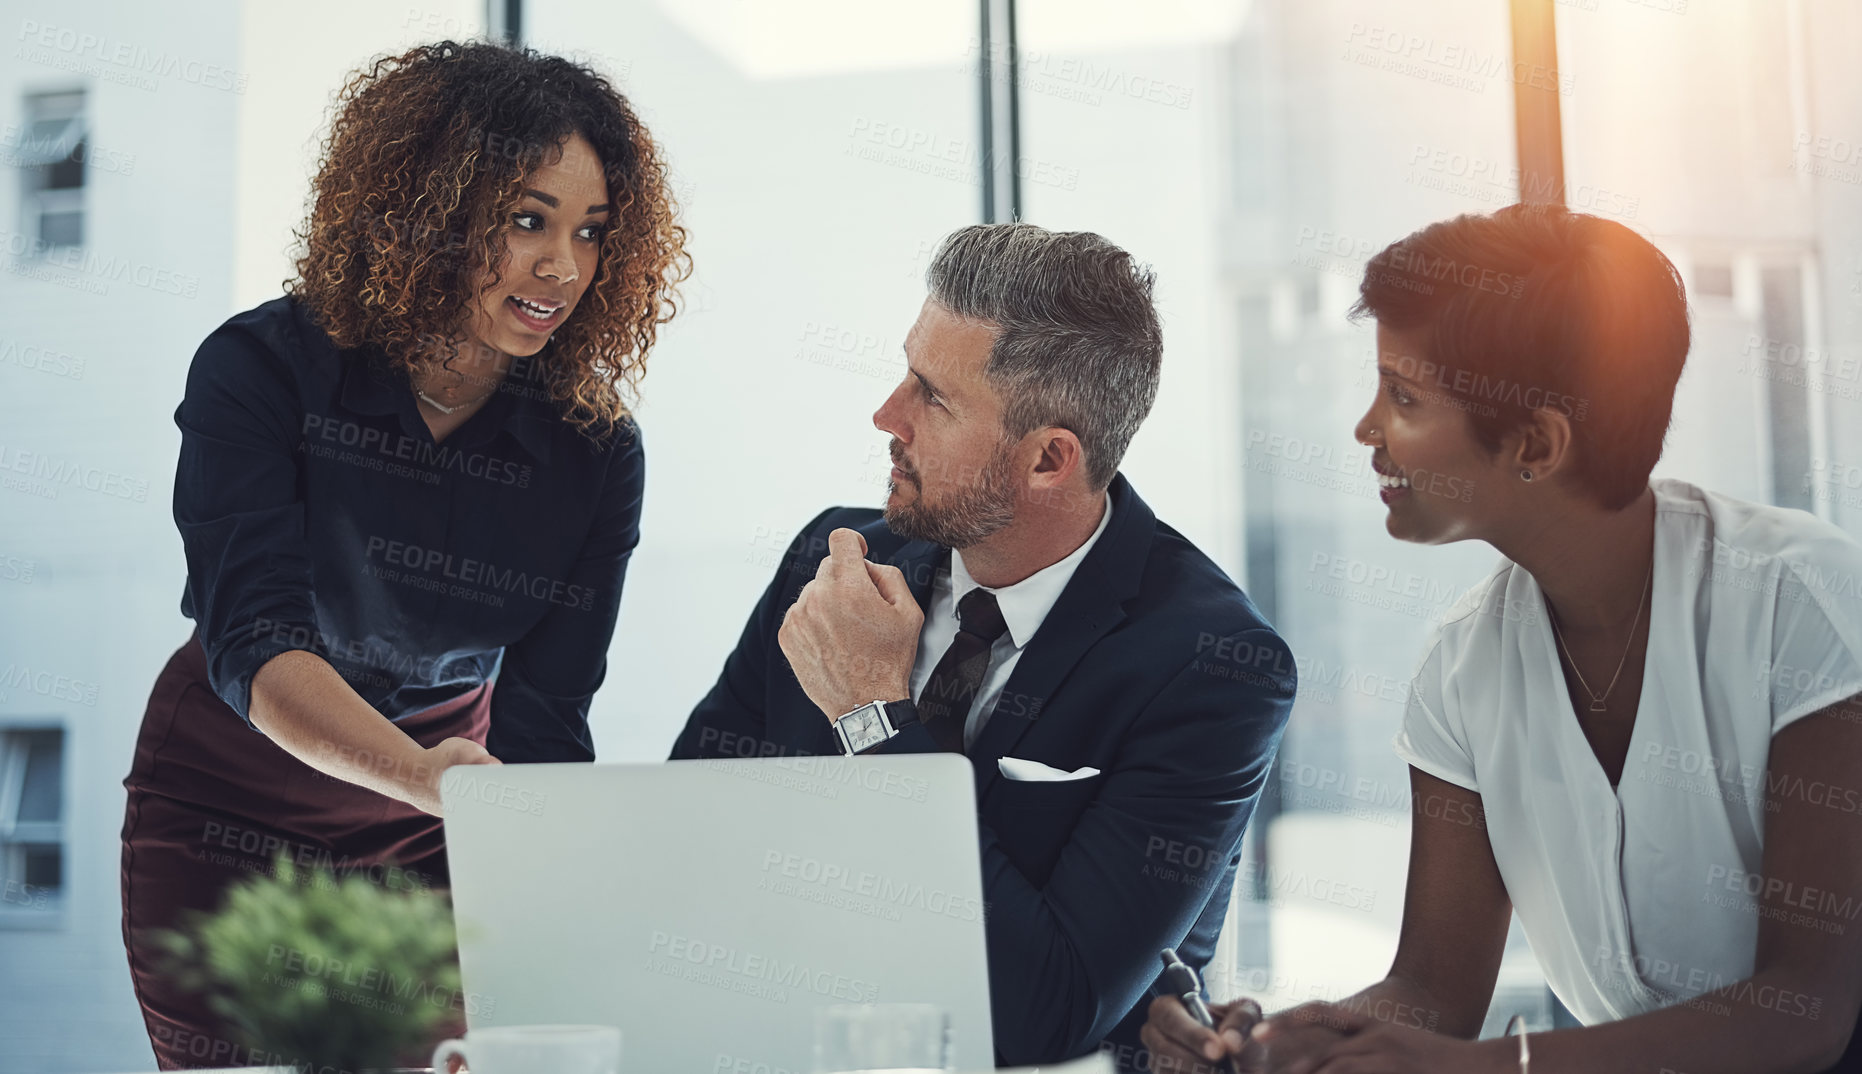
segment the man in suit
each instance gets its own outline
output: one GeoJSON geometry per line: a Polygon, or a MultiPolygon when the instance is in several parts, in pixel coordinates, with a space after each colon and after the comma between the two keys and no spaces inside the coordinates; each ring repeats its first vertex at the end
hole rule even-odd
{"type": "Polygon", "coordinates": [[[1149,272],[1101,236],[1012,224],[965,227],[944,240],[927,273],[930,294],[904,345],[909,373],[874,415],[894,460],[886,509],[835,508],[816,517],[796,536],[721,673],[675,743],[672,758],[961,750],[975,769],[994,1036],[999,1063],[1050,1063],[1106,1048],[1128,1069],[1142,1064],[1137,1036],[1162,947],[1173,946],[1198,970],[1208,962],[1231,895],[1244,828],[1267,778],[1296,690],[1292,655],[1241,590],[1183,536],[1157,519],[1117,466],[1155,397],[1163,349],[1149,272]]]}

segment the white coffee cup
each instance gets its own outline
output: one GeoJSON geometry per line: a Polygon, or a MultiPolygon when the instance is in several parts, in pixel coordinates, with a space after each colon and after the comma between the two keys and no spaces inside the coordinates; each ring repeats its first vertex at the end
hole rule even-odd
{"type": "Polygon", "coordinates": [[[446,1074],[448,1060],[456,1056],[465,1060],[471,1074],[619,1074],[622,1039],[621,1031],[616,1027],[592,1025],[524,1025],[470,1029],[465,1039],[446,1039],[433,1051],[432,1066],[437,1074],[446,1074]]]}

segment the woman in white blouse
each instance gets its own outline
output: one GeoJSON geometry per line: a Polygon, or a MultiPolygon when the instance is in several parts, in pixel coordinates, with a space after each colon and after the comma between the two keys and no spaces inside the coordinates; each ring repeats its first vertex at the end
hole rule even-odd
{"type": "Polygon", "coordinates": [[[1395,748],[1410,763],[1415,821],[1399,949],[1387,978],[1341,1002],[1307,1004],[1265,1020],[1249,999],[1216,1006],[1217,1031],[1200,1028],[1174,998],[1156,1001],[1143,1035],[1157,1071],[1220,1069],[1232,1055],[1243,1069],[1342,1074],[1499,1071],[1742,1074],[1862,1070],[1862,918],[1862,545],[1806,512],[1757,505],[1649,474],[1660,453],[1689,339],[1685,294],[1671,263],[1623,225],[1542,205],[1437,223],[1387,248],[1368,264],[1355,315],[1376,317],[1380,392],[1356,430],[1381,478],[1390,535],[1422,544],[1484,539],[1505,557],[1490,577],[1467,594],[1428,639],[1395,748]],[[1583,1027],[1478,1042],[1514,909],[1555,993],[1583,1027]]]}

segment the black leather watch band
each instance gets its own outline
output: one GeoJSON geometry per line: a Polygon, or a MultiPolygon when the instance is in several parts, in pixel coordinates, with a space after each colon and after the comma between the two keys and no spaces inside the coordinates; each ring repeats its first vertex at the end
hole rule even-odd
{"type": "Polygon", "coordinates": [[[895,734],[910,726],[920,722],[914,702],[908,697],[902,700],[888,702],[884,704],[887,720],[891,725],[895,734]]]}
{"type": "Polygon", "coordinates": [[[920,722],[914,704],[909,697],[902,700],[888,702],[875,700],[852,710],[835,723],[836,736],[843,755],[854,755],[871,753],[906,728],[920,722]]]}

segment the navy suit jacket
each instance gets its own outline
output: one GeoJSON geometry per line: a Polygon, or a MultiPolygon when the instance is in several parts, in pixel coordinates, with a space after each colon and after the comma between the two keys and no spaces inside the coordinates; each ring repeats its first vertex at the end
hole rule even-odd
{"type": "MultiPolygon", "coordinates": [[[[1055,1062],[1105,1048],[1127,1069],[1140,1065],[1138,1036],[1163,947],[1173,946],[1199,971],[1210,959],[1235,880],[1243,831],[1268,776],[1295,695],[1294,659],[1245,594],[1206,556],[1154,515],[1121,474],[1110,486],[1113,516],[1024,651],[985,725],[968,752],[975,774],[996,1061],[1007,1066],[1055,1062]],[[997,761],[1006,754],[1063,769],[1098,768],[1100,775],[1070,781],[1016,781],[1000,775],[997,761]]],[[[948,568],[948,549],[895,535],[873,509],[837,508],[816,517],[795,537],[713,688],[695,709],[671,752],[674,759],[839,753],[829,719],[803,693],[776,640],[782,618],[826,554],[828,533],[843,526],[864,534],[870,559],[899,567],[922,607],[928,604],[933,575],[948,568]]],[[[920,723],[891,738],[874,752],[934,752],[937,746],[920,723]]]]}

